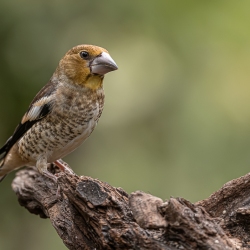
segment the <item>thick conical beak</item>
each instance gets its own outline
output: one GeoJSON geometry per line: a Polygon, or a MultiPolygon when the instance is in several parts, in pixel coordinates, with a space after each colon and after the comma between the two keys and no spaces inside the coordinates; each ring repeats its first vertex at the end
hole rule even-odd
{"type": "Polygon", "coordinates": [[[117,70],[118,68],[115,62],[108,53],[104,52],[103,51],[100,55],[95,58],[94,59],[90,64],[91,73],[96,74],[103,75],[111,71],[117,70]]]}

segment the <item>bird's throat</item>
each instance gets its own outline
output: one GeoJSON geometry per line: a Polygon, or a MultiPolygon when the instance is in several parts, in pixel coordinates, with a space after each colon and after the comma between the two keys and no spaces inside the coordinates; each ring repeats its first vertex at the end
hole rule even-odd
{"type": "Polygon", "coordinates": [[[83,83],[84,87],[86,87],[92,90],[96,90],[100,88],[102,88],[103,82],[103,78],[104,78],[103,76],[95,75],[90,75],[86,81],[86,82],[83,83]]]}

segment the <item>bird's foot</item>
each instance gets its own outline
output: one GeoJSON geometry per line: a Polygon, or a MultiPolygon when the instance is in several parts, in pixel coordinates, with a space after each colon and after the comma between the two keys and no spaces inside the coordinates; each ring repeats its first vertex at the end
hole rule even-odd
{"type": "Polygon", "coordinates": [[[61,201],[62,197],[61,189],[57,182],[58,178],[58,177],[47,170],[48,171],[43,171],[43,175],[54,181],[57,186],[56,197],[59,201],[60,199],[61,201]]]}
{"type": "Polygon", "coordinates": [[[58,169],[60,169],[64,172],[68,173],[72,175],[76,175],[75,174],[68,164],[61,159],[57,160],[53,163],[58,167],[60,168],[58,169]]]}
{"type": "Polygon", "coordinates": [[[62,194],[60,186],[58,185],[57,187],[56,196],[58,200],[62,200],[63,195],[62,194]]]}
{"type": "Polygon", "coordinates": [[[47,170],[43,170],[42,173],[42,174],[52,180],[56,183],[57,183],[57,179],[58,177],[50,172],[46,169],[47,170]]]}
{"type": "Polygon", "coordinates": [[[52,173],[48,170],[48,168],[47,157],[42,155],[37,161],[36,166],[39,172],[43,175],[54,181],[56,184],[57,182],[57,177],[52,173]]]}
{"type": "Polygon", "coordinates": [[[47,159],[45,157],[41,157],[37,162],[37,167],[39,172],[43,175],[52,180],[57,186],[56,196],[58,200],[61,200],[62,196],[60,186],[58,184],[58,177],[54,174],[48,170],[48,168],[50,165],[51,164],[47,164],[47,159]]]}

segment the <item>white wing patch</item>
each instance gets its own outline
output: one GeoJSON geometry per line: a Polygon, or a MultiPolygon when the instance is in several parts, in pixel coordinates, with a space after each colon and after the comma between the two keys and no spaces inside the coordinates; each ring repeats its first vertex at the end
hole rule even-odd
{"type": "Polygon", "coordinates": [[[39,117],[44,106],[45,105],[49,103],[53,99],[53,95],[49,95],[51,96],[47,96],[43,97],[34,103],[33,103],[28,112],[26,112],[21,121],[22,125],[23,124],[28,121],[33,121],[39,118],[39,117]]]}
{"type": "Polygon", "coordinates": [[[40,106],[33,106],[25,116],[23,117],[22,122],[23,123],[29,120],[30,121],[36,120],[40,113],[42,109],[42,107],[40,106]]]}

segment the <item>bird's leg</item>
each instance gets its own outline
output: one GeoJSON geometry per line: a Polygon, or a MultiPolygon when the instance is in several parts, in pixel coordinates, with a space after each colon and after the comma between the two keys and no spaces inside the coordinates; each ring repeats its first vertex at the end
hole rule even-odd
{"type": "MultiPolygon", "coordinates": [[[[48,166],[47,162],[47,158],[43,156],[39,158],[36,164],[36,168],[37,167],[39,172],[45,176],[51,179],[57,184],[57,177],[50,172],[48,171],[47,166],[48,166]]],[[[61,190],[59,185],[57,185],[56,197],[60,200],[62,196],[61,194],[61,190]]]]}
{"type": "Polygon", "coordinates": [[[61,159],[59,159],[54,162],[53,163],[63,171],[73,175],[75,174],[68,164],[61,159]]]}
{"type": "Polygon", "coordinates": [[[39,172],[47,177],[51,179],[56,183],[57,183],[57,177],[48,171],[47,166],[47,158],[45,156],[41,156],[37,161],[36,166],[39,172]]]}

